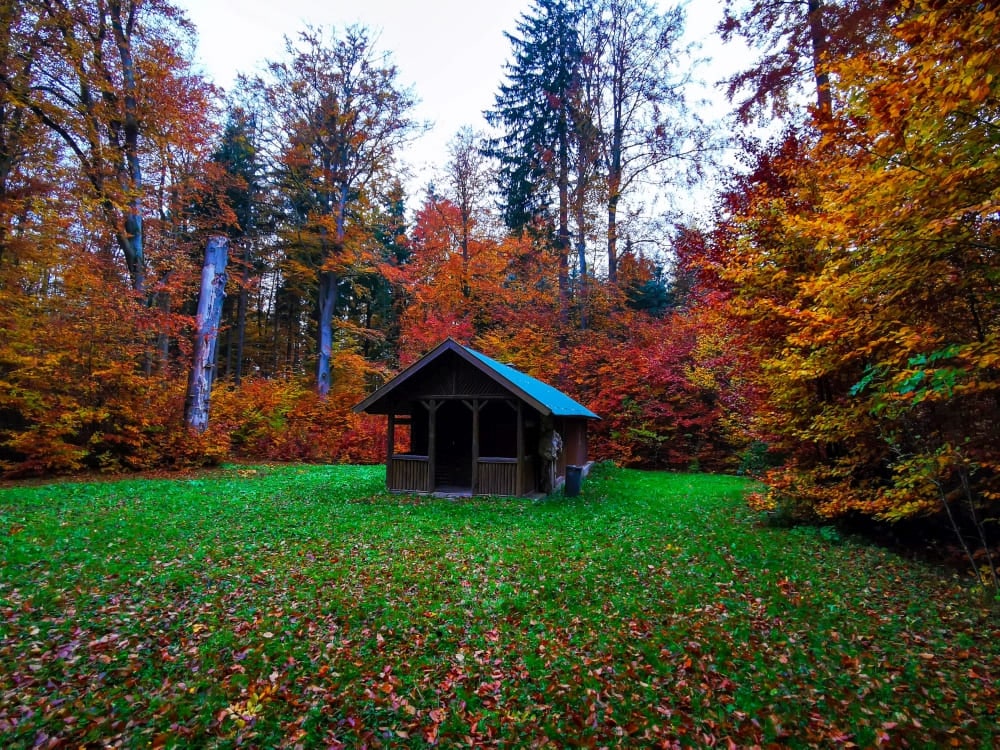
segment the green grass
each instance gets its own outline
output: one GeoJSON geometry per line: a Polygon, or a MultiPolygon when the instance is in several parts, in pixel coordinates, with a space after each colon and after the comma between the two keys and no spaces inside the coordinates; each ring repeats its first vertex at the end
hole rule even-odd
{"type": "Polygon", "coordinates": [[[1000,629],[980,598],[952,574],[819,530],[762,527],[741,501],[747,483],[731,477],[645,473],[600,467],[578,498],[545,500],[411,498],[384,494],[382,469],[351,467],[234,467],[199,478],[18,486],[0,490],[0,747],[13,748],[54,745],[193,746],[505,746],[698,746],[730,740],[737,745],[991,747],[999,741],[996,682],[1000,679],[1000,629]]]}

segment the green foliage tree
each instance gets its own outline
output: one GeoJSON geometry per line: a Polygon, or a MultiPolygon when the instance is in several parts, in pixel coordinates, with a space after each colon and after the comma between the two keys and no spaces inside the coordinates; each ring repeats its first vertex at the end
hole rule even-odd
{"type": "Polygon", "coordinates": [[[233,260],[236,295],[227,297],[226,315],[228,319],[225,372],[231,375],[235,385],[239,387],[243,374],[249,297],[259,272],[255,249],[261,242],[265,230],[262,219],[263,165],[260,158],[260,135],[256,115],[240,106],[232,106],[229,111],[219,144],[211,158],[225,170],[225,195],[227,206],[233,212],[232,223],[225,228],[235,248],[233,260]]]}
{"type": "Polygon", "coordinates": [[[521,231],[540,219],[554,226],[553,241],[558,260],[560,309],[566,311],[569,281],[571,148],[574,124],[579,118],[575,107],[579,100],[583,49],[578,30],[580,14],[577,4],[563,0],[535,0],[530,10],[519,20],[516,34],[508,34],[513,58],[507,67],[507,80],[501,85],[493,108],[487,115],[488,121],[501,132],[489,149],[499,164],[498,176],[505,206],[505,218],[510,229],[521,231]],[[550,215],[551,191],[555,193],[555,216],[550,215]]]}

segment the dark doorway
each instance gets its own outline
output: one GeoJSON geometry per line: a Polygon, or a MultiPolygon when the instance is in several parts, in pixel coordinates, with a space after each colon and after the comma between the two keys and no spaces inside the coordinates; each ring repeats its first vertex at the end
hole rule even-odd
{"type": "Polygon", "coordinates": [[[516,406],[507,401],[492,401],[485,404],[481,412],[480,421],[480,456],[487,457],[517,458],[517,410],[516,406]]]}
{"type": "Polygon", "coordinates": [[[435,429],[435,490],[442,492],[470,492],[472,484],[472,412],[461,400],[444,401],[437,411],[435,429]]]}

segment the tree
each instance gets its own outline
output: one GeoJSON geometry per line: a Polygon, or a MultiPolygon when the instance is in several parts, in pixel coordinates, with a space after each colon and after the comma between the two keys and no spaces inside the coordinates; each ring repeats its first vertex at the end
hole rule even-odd
{"type": "Polygon", "coordinates": [[[816,138],[783,139],[781,149],[758,161],[757,180],[735,201],[727,252],[714,258],[722,280],[731,290],[731,311],[739,317],[761,359],[767,402],[757,421],[790,460],[769,476],[771,495],[804,512],[833,518],[853,513],[890,521],[933,513],[964,519],[979,532],[978,546],[988,548],[992,542],[978,519],[996,508],[1000,462],[996,447],[1000,312],[997,301],[998,206],[995,189],[1000,171],[998,140],[1000,70],[994,48],[997,5],[974,7],[912,0],[883,22],[881,36],[848,56],[827,59],[836,107],[816,138]]]}
{"type": "MultiPolygon", "coordinates": [[[[587,239],[593,235],[590,208],[603,187],[601,177],[600,146],[601,142],[597,113],[597,100],[600,94],[598,69],[592,64],[593,56],[584,49],[580,63],[579,82],[574,91],[571,109],[570,150],[572,156],[570,168],[570,208],[576,233],[575,253],[578,290],[577,310],[579,328],[586,329],[588,325],[590,289],[589,277],[591,272],[587,259],[587,239]]],[[[582,42],[587,38],[587,15],[581,14],[579,32],[582,42]]]]}
{"type": "Polygon", "coordinates": [[[699,157],[708,147],[704,129],[687,114],[683,90],[689,76],[677,69],[685,18],[682,5],[660,12],[646,0],[603,0],[592,5],[589,46],[596,79],[593,118],[599,140],[600,161],[606,176],[607,250],[607,274],[611,283],[617,280],[619,255],[619,208],[624,197],[641,185],[642,180],[668,163],[696,167],[699,157]]]}
{"type": "Polygon", "coordinates": [[[489,149],[499,162],[499,178],[505,202],[505,216],[509,227],[517,231],[523,230],[542,217],[555,224],[554,241],[558,259],[560,308],[565,315],[568,297],[568,275],[571,150],[575,103],[578,99],[583,51],[578,32],[580,12],[574,3],[563,0],[535,0],[533,6],[519,21],[516,34],[507,34],[512,46],[513,60],[507,64],[507,79],[496,96],[494,109],[487,113],[487,120],[502,132],[489,149]],[[551,189],[556,193],[556,217],[547,216],[551,189]]]}
{"type": "Polygon", "coordinates": [[[171,420],[178,424],[172,368],[164,366],[153,381],[151,343],[155,337],[181,339],[192,268],[186,253],[192,168],[206,154],[210,89],[190,68],[190,30],[177,10],[167,2],[74,2],[55,0],[28,0],[0,4],[0,45],[7,51],[0,66],[0,168],[4,179],[0,189],[0,304],[6,332],[0,354],[4,396],[0,450],[10,469],[23,472],[98,467],[145,466],[162,459],[171,420]]]}
{"type": "Polygon", "coordinates": [[[996,5],[974,9],[915,1],[904,5],[879,49],[833,62],[831,69],[844,91],[845,107],[815,151],[816,179],[821,188],[821,210],[798,221],[803,236],[827,244],[827,265],[800,294],[813,313],[803,321],[801,337],[815,342],[810,353],[796,351],[794,358],[812,367],[854,374],[847,384],[849,398],[827,412],[826,430],[845,435],[867,424],[866,441],[851,442],[853,471],[837,474],[842,481],[861,477],[877,489],[869,499],[848,492],[823,498],[817,506],[827,515],[857,508],[892,519],[940,509],[940,499],[966,498],[969,512],[996,495],[996,470],[1000,464],[996,443],[997,378],[999,315],[996,281],[1000,235],[995,187],[1000,171],[998,62],[989,33],[998,17],[996,5]]]}
{"type": "Polygon", "coordinates": [[[340,283],[356,258],[348,249],[354,208],[367,188],[389,171],[396,150],[411,136],[415,126],[408,114],[414,103],[412,96],[398,85],[396,68],[376,52],[365,29],[356,26],[329,37],[320,29],[308,28],[298,36],[297,43],[287,39],[287,60],[269,63],[269,82],[262,84],[268,105],[272,108],[281,143],[284,187],[301,222],[300,241],[308,235],[315,257],[317,284],[317,392],[322,395],[329,392],[333,346],[333,321],[340,283]]]}
{"type": "Polygon", "coordinates": [[[249,300],[256,264],[254,246],[260,243],[263,231],[261,216],[262,211],[263,169],[259,155],[260,147],[260,134],[256,116],[242,106],[234,105],[230,109],[220,142],[212,157],[226,172],[225,196],[228,207],[233,211],[232,224],[226,227],[229,237],[238,249],[234,261],[238,269],[235,320],[228,327],[229,344],[227,348],[226,372],[232,374],[234,385],[239,386],[242,381],[249,300]]]}
{"type": "Polygon", "coordinates": [[[49,187],[48,180],[38,178],[44,174],[45,166],[54,164],[58,154],[47,132],[32,114],[28,102],[35,70],[42,52],[38,31],[39,18],[23,13],[17,2],[2,2],[0,6],[0,290],[10,287],[4,276],[8,269],[13,269],[23,253],[30,252],[30,245],[18,242],[19,229],[31,213],[32,200],[46,195],[49,187]]]}
{"type": "Polygon", "coordinates": [[[176,8],[163,0],[110,0],[94,4],[59,0],[34,0],[23,3],[22,12],[36,18],[44,49],[36,67],[27,104],[36,117],[56,135],[75,159],[96,207],[122,256],[132,290],[145,297],[148,273],[144,165],[154,134],[180,135],[178,128],[199,129],[193,118],[204,117],[210,111],[203,82],[191,73],[185,42],[191,30],[176,8]]]}
{"type": "Polygon", "coordinates": [[[210,238],[207,244],[196,318],[194,352],[185,406],[185,421],[190,428],[198,432],[204,432],[208,426],[210,397],[216,369],[216,350],[226,282],[226,267],[228,260],[228,238],[216,236],[210,238]]]}
{"type": "Polygon", "coordinates": [[[477,224],[481,224],[487,209],[484,199],[490,188],[492,177],[483,149],[483,138],[469,127],[460,130],[448,144],[449,161],[445,168],[445,180],[451,200],[458,209],[460,221],[460,242],[463,260],[467,266],[470,258],[470,245],[473,231],[477,224]]]}
{"type": "Polygon", "coordinates": [[[762,54],[753,66],[735,74],[726,83],[730,101],[745,93],[736,111],[739,122],[745,123],[770,111],[776,117],[784,117],[799,111],[804,92],[811,89],[815,115],[821,121],[828,120],[834,108],[834,93],[829,76],[829,63],[863,50],[877,35],[881,23],[897,0],[879,0],[872,2],[856,0],[726,0],[723,19],[718,28],[724,42],[739,37],[762,54]]]}
{"type": "Polygon", "coordinates": [[[694,467],[715,470],[732,467],[734,447],[727,429],[722,386],[699,356],[699,331],[684,316],[672,315],[662,320],[652,320],[643,314],[629,314],[627,334],[612,337],[594,333],[567,354],[569,374],[581,399],[601,415],[601,422],[593,426],[592,439],[596,455],[610,456],[628,466],[689,470],[694,467]]]}
{"type": "Polygon", "coordinates": [[[388,189],[380,192],[361,219],[370,230],[366,253],[371,260],[357,270],[353,281],[341,295],[340,316],[354,322],[358,327],[361,340],[360,349],[365,358],[374,362],[384,363],[391,360],[398,349],[402,300],[402,291],[399,281],[399,273],[409,262],[412,255],[405,212],[406,196],[401,180],[396,178],[388,185],[388,189]]]}
{"type": "Polygon", "coordinates": [[[33,52],[27,44],[25,30],[21,25],[16,2],[6,2],[0,5],[0,212],[0,265],[3,261],[10,233],[11,197],[12,178],[27,153],[28,141],[25,130],[28,113],[27,108],[19,102],[26,88],[33,52]],[[14,48],[23,50],[23,57],[14,54],[14,48]]]}
{"type": "MultiPolygon", "coordinates": [[[[401,273],[401,280],[407,293],[408,303],[402,315],[401,358],[407,365],[448,336],[464,344],[470,344],[474,334],[474,319],[482,304],[470,274],[470,264],[466,259],[462,246],[463,215],[461,209],[453,202],[429,192],[416,216],[411,238],[412,257],[401,273]]],[[[470,259],[478,259],[478,254],[472,255],[472,248],[466,248],[470,259]]]]}

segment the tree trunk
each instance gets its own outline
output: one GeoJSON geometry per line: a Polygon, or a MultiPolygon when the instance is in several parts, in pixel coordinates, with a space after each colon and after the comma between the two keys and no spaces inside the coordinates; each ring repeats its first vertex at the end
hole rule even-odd
{"type": "Polygon", "coordinates": [[[332,327],[333,314],[336,306],[338,275],[331,271],[324,271],[320,273],[319,292],[319,319],[318,324],[319,350],[317,376],[317,393],[324,397],[328,395],[331,385],[331,364],[333,344],[332,327]]]}
{"type": "Polygon", "coordinates": [[[831,119],[833,107],[829,79],[829,75],[825,72],[823,56],[827,46],[827,36],[823,21],[823,0],[808,0],[808,19],[813,59],[813,68],[816,85],[818,117],[821,122],[827,122],[831,119]]]}
{"type": "MultiPolygon", "coordinates": [[[[339,279],[339,273],[329,270],[322,270],[319,275],[318,324],[318,333],[317,394],[324,398],[328,395],[331,384],[331,374],[330,370],[333,345],[333,316],[336,308],[339,279]]],[[[335,236],[332,249],[333,256],[339,259],[343,250],[346,231],[346,209],[348,193],[348,185],[344,183],[338,187],[336,214],[335,236]]],[[[324,261],[328,260],[326,251],[324,250],[324,261]]]]}
{"type": "Polygon", "coordinates": [[[228,255],[228,239],[221,237],[211,237],[207,244],[198,306],[193,363],[189,382],[185,414],[186,421],[189,427],[198,432],[204,432],[208,425],[210,396],[215,369],[215,358],[218,329],[225,295],[226,275],[225,271],[228,255]]]}
{"type": "Polygon", "coordinates": [[[124,193],[131,196],[124,217],[124,232],[119,232],[119,241],[123,250],[134,289],[141,295],[145,295],[145,254],[142,199],[143,181],[139,149],[138,93],[131,43],[135,16],[134,9],[123,9],[121,2],[113,0],[109,5],[111,24],[121,66],[124,113],[123,121],[120,125],[122,142],[118,145],[124,156],[124,163],[119,166],[119,181],[124,193]]]}
{"type": "MultiPolygon", "coordinates": [[[[170,337],[166,331],[161,330],[157,335],[157,352],[159,363],[160,372],[166,372],[168,367],[170,347],[170,337]]],[[[156,307],[165,319],[170,314],[171,298],[170,293],[162,289],[155,294],[156,307]]],[[[167,272],[164,278],[164,286],[169,287],[171,272],[167,272]]]]}
{"type": "Polygon", "coordinates": [[[623,96],[617,95],[614,105],[613,128],[610,147],[610,162],[608,178],[608,221],[607,236],[608,258],[608,279],[610,283],[617,284],[618,278],[618,230],[617,217],[622,188],[622,156],[623,130],[621,110],[623,96]]]}
{"type": "Polygon", "coordinates": [[[579,278],[579,325],[582,330],[587,329],[589,324],[588,317],[589,290],[588,271],[586,256],[586,240],[585,227],[586,197],[584,187],[586,166],[581,163],[578,174],[578,183],[574,209],[577,228],[577,242],[576,249],[579,278]]]}
{"type": "Polygon", "coordinates": [[[244,356],[246,333],[246,325],[248,302],[248,288],[250,277],[249,249],[245,249],[243,280],[240,290],[237,313],[237,342],[234,381],[236,386],[241,385],[242,380],[244,356]]]}
{"type": "Polygon", "coordinates": [[[618,279],[618,256],[617,245],[618,239],[617,216],[617,209],[618,199],[616,195],[608,201],[607,255],[608,265],[608,281],[612,284],[616,284],[618,279]]]}
{"type": "Polygon", "coordinates": [[[564,327],[568,320],[569,288],[569,256],[570,248],[569,215],[570,211],[569,200],[569,156],[568,115],[563,113],[561,117],[559,141],[558,192],[558,232],[556,241],[558,256],[559,321],[564,327]]]}

